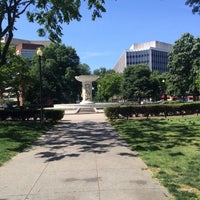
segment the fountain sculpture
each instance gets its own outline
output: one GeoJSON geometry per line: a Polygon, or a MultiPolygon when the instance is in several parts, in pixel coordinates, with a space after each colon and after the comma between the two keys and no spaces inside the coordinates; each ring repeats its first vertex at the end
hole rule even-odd
{"type": "Polygon", "coordinates": [[[93,104],[94,102],[92,100],[92,82],[97,80],[99,77],[95,75],[80,75],[75,77],[78,81],[82,82],[82,95],[81,93],[82,101],[81,100],[80,104],[93,104]]]}
{"type": "Polygon", "coordinates": [[[104,108],[107,107],[115,106],[119,106],[119,104],[117,103],[94,103],[92,100],[92,82],[97,80],[99,77],[95,75],[81,75],[75,77],[76,80],[82,82],[82,95],[81,93],[82,100],[80,103],[76,104],[55,104],[54,107],[56,109],[63,109],[65,110],[65,114],[75,114],[81,112],[104,112],[104,108]]]}

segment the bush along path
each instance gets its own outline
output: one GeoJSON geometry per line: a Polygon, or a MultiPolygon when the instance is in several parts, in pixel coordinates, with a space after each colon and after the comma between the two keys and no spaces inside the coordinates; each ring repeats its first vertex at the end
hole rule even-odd
{"type": "MultiPolygon", "coordinates": [[[[2,109],[4,110],[0,110],[0,121],[9,120],[15,120],[13,121],[21,120],[23,121],[28,120],[32,120],[37,121],[35,120],[40,120],[41,114],[41,113],[40,109],[11,109],[13,110],[2,109]]],[[[64,110],[49,109],[45,109],[43,112],[43,119],[46,121],[54,121],[54,122],[62,119],[64,115],[64,110]]]]}
{"type": "Polygon", "coordinates": [[[106,116],[110,119],[115,119],[123,117],[128,119],[129,118],[134,116],[135,117],[142,116],[148,118],[151,116],[160,116],[158,117],[164,116],[165,118],[168,116],[181,116],[195,114],[199,115],[198,114],[200,111],[200,104],[199,102],[197,103],[193,103],[165,104],[161,104],[141,105],[135,105],[125,106],[127,105],[116,107],[111,107],[105,108],[105,112],[106,116]]]}

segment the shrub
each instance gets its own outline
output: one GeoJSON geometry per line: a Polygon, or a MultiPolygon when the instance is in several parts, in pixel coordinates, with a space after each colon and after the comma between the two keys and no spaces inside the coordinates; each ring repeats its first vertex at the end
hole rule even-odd
{"type": "MultiPolygon", "coordinates": [[[[0,110],[0,120],[8,120],[6,119],[13,120],[40,120],[40,110],[36,109],[14,109],[12,110],[0,110]]],[[[51,121],[57,121],[62,119],[64,115],[64,110],[56,110],[50,109],[52,110],[44,110],[44,119],[51,121]]]]}
{"type": "Polygon", "coordinates": [[[119,114],[124,117],[128,118],[127,119],[133,115],[133,107],[131,106],[124,106],[120,107],[120,109],[119,114]]]}
{"type": "Polygon", "coordinates": [[[134,115],[136,116],[140,115],[145,116],[148,118],[150,116],[160,116],[164,115],[165,117],[170,116],[178,115],[191,114],[199,113],[200,109],[200,103],[179,103],[177,104],[167,104],[157,105],[159,104],[153,105],[138,105],[115,107],[109,107],[105,109],[105,115],[110,119],[115,119],[120,117],[120,115],[128,119],[129,117],[134,115]]]}
{"type": "Polygon", "coordinates": [[[106,107],[105,109],[104,107],[104,112],[106,116],[110,119],[115,119],[119,118],[120,112],[120,107],[106,107]]]}
{"type": "Polygon", "coordinates": [[[8,112],[5,110],[0,110],[0,120],[6,120],[8,117],[8,112]]]}
{"type": "Polygon", "coordinates": [[[48,120],[53,121],[57,121],[62,119],[64,115],[64,110],[56,110],[50,109],[48,110],[44,110],[44,115],[47,121],[48,120]]]}

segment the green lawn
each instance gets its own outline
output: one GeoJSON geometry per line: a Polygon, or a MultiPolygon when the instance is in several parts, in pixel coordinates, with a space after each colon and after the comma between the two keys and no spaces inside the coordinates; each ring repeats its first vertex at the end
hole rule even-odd
{"type": "Polygon", "coordinates": [[[12,157],[17,154],[17,153],[22,151],[30,145],[40,136],[46,132],[51,126],[51,125],[45,123],[41,124],[38,122],[0,122],[0,166],[7,161],[12,157]]]}
{"type": "Polygon", "coordinates": [[[200,117],[180,117],[182,118],[152,119],[142,119],[122,120],[116,121],[112,123],[115,128],[126,139],[133,149],[137,151],[139,155],[146,163],[152,171],[155,177],[158,178],[163,185],[168,188],[170,192],[177,200],[200,199],[200,117]]]}

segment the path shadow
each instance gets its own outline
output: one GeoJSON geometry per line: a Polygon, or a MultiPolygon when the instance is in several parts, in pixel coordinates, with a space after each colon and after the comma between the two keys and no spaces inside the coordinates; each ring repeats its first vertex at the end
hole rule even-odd
{"type": "MultiPolygon", "coordinates": [[[[101,122],[85,121],[77,123],[72,122],[68,121],[62,121],[45,134],[40,140],[36,142],[36,145],[39,146],[45,147],[44,151],[37,153],[36,157],[37,156],[42,158],[46,158],[46,162],[57,161],[65,158],[66,157],[79,157],[83,152],[101,154],[109,152],[111,148],[119,146],[124,146],[128,147],[128,146],[124,139],[122,139],[109,123],[105,122],[101,122]]],[[[137,155],[126,154],[126,155],[122,152],[117,155],[124,156],[135,156],[137,155]]]]}

